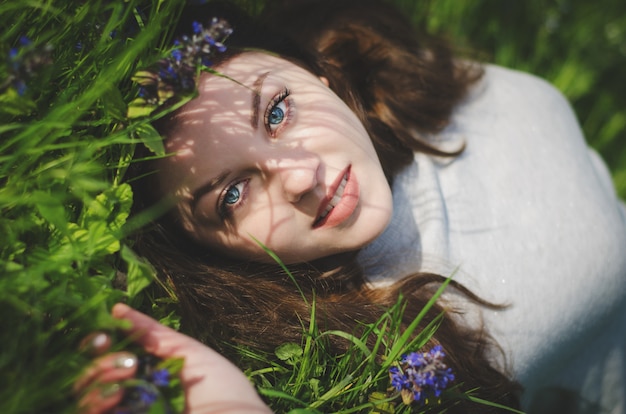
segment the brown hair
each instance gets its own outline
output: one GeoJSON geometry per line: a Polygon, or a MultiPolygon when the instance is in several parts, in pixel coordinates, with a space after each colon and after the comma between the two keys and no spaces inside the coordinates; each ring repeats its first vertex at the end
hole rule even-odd
{"type": "MultiPolygon", "coordinates": [[[[403,167],[412,162],[414,150],[448,157],[459,154],[442,152],[427,137],[445,127],[455,106],[481,74],[479,69],[455,62],[449,48],[439,40],[424,35],[417,37],[411,25],[389,3],[377,1],[291,1],[277,3],[256,19],[240,16],[228,7],[219,9],[235,28],[225,60],[238,53],[237,47],[253,47],[268,50],[295,61],[318,75],[328,77],[331,87],[358,115],[369,132],[389,181],[403,167]]],[[[197,246],[169,216],[164,216],[136,236],[134,248],[155,266],[163,282],[174,290],[179,302],[184,330],[225,354],[234,358],[230,344],[239,344],[270,351],[284,342],[299,342],[303,336],[302,324],[308,325],[311,310],[301,293],[311,302],[315,296],[318,326],[357,333],[361,323],[373,323],[403,294],[406,299],[404,322],[407,326],[429,300],[444,278],[431,274],[410,275],[390,287],[373,289],[367,286],[353,252],[336,258],[334,267],[318,262],[289,266],[298,286],[279,266],[225,258],[197,246]]],[[[445,316],[429,345],[442,344],[447,353],[448,360],[464,390],[477,388],[476,396],[513,407],[517,406],[517,386],[494,361],[493,351],[496,346],[481,327],[463,325],[451,309],[445,308],[445,316]]],[[[148,177],[133,180],[136,210],[140,210],[156,201],[148,177]]],[[[201,14],[211,18],[216,13],[209,5],[185,12],[181,21],[183,26],[201,14]]],[[[453,287],[470,302],[497,309],[454,282],[453,287]]],[[[486,407],[462,403],[448,412],[486,412],[486,407]]],[[[438,302],[423,321],[423,327],[444,310],[444,304],[438,302]]],[[[141,176],[149,164],[138,162],[132,176],[141,176]]],[[[348,344],[338,339],[331,344],[339,354],[348,344]]]]}

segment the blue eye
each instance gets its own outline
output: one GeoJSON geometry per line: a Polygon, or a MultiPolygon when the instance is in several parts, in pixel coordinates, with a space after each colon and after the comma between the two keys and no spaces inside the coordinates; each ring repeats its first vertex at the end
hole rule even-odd
{"type": "Polygon", "coordinates": [[[219,199],[217,208],[219,216],[223,219],[227,219],[230,218],[234,210],[241,206],[245,199],[245,189],[249,179],[244,179],[233,184],[224,189],[219,199]]]}
{"type": "Polygon", "coordinates": [[[225,204],[229,204],[231,205],[237,203],[241,195],[239,189],[235,186],[230,186],[226,191],[225,197],[224,198],[224,202],[225,204]]]}
{"type": "MultiPolygon", "coordinates": [[[[277,105],[272,108],[270,113],[268,117],[268,123],[272,125],[276,125],[281,123],[283,120],[285,115],[283,109],[282,109],[277,105]]],[[[284,105],[284,102],[281,102],[282,105],[284,105]]]]}
{"type": "Polygon", "coordinates": [[[293,102],[289,97],[290,91],[285,88],[269,102],[269,104],[265,112],[264,119],[265,126],[270,136],[275,137],[281,129],[289,123],[293,109],[293,102]]]}

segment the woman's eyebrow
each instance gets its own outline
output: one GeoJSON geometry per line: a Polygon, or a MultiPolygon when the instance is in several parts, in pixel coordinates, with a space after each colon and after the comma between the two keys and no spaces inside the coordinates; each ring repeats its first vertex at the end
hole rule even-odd
{"type": "Polygon", "coordinates": [[[203,185],[197,189],[192,193],[192,198],[190,203],[192,212],[194,212],[197,204],[201,197],[206,194],[214,191],[214,189],[222,184],[231,172],[230,170],[226,170],[221,173],[217,176],[213,178],[203,185]]]}
{"type": "Polygon", "coordinates": [[[254,129],[258,129],[259,109],[261,97],[261,92],[262,86],[264,81],[270,73],[269,71],[263,73],[254,81],[252,91],[252,102],[251,121],[250,119],[251,125],[254,129]]]}

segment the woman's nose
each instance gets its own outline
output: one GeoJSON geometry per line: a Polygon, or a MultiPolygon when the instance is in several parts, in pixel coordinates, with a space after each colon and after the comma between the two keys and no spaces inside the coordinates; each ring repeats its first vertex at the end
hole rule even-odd
{"type": "Polygon", "coordinates": [[[287,200],[292,203],[296,203],[306,194],[314,189],[318,183],[318,174],[320,163],[318,157],[310,156],[305,158],[284,159],[278,160],[275,164],[274,172],[279,179],[282,189],[287,200]]]}

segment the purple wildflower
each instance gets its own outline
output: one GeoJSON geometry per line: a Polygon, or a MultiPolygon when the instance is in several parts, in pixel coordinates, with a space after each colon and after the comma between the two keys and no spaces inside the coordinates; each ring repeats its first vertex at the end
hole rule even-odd
{"type": "Polygon", "coordinates": [[[122,413],[132,413],[134,414],[147,413],[152,405],[158,400],[160,392],[153,384],[146,382],[141,383],[127,388],[123,398],[118,407],[117,412],[122,413]]]}
{"type": "Polygon", "coordinates": [[[26,93],[27,88],[26,84],[23,80],[19,79],[15,79],[12,83],[13,83],[13,86],[19,95],[22,96],[26,93]]]}
{"type": "Polygon", "coordinates": [[[161,369],[154,371],[151,375],[151,381],[155,386],[160,387],[165,387],[169,386],[170,380],[170,374],[168,370],[166,369],[161,369]]]}
{"type": "Polygon", "coordinates": [[[443,391],[455,378],[451,368],[449,368],[442,362],[445,355],[441,346],[437,345],[428,352],[421,353],[415,352],[405,355],[401,358],[399,366],[390,367],[389,373],[391,384],[394,388],[402,394],[403,400],[407,405],[414,401],[422,405],[428,396],[433,395],[438,398],[443,391]]]}
{"type": "Polygon", "coordinates": [[[8,67],[10,68],[8,77],[0,86],[0,91],[11,86],[22,96],[26,91],[26,80],[31,78],[43,67],[52,63],[51,55],[52,49],[51,45],[34,46],[30,39],[25,36],[21,36],[19,40],[19,47],[10,48],[7,58],[8,67]]]}
{"type": "Polygon", "coordinates": [[[160,105],[170,98],[180,93],[190,93],[196,88],[195,79],[198,67],[211,65],[212,59],[216,54],[224,52],[226,48],[223,43],[233,31],[227,22],[221,19],[213,18],[206,27],[198,22],[193,22],[192,28],[193,34],[183,36],[174,41],[174,48],[169,57],[160,60],[152,70],[146,71],[152,75],[138,78],[140,85],[140,97],[144,99],[148,105],[160,105]]]}
{"type": "Polygon", "coordinates": [[[182,52],[180,49],[181,43],[177,39],[174,43],[175,48],[171,53],[171,55],[175,62],[179,64],[182,60],[183,56],[182,52]]]}
{"type": "Polygon", "coordinates": [[[202,25],[199,22],[195,21],[193,23],[192,21],[192,26],[194,34],[198,34],[202,33],[203,29],[204,29],[202,25]]]}
{"type": "Polygon", "coordinates": [[[28,46],[32,44],[31,40],[26,36],[21,36],[19,40],[20,45],[24,47],[24,46],[28,46]]]}
{"type": "Polygon", "coordinates": [[[158,391],[152,387],[142,386],[138,386],[137,389],[139,395],[139,399],[143,404],[147,406],[151,406],[158,398],[158,391]]]}

